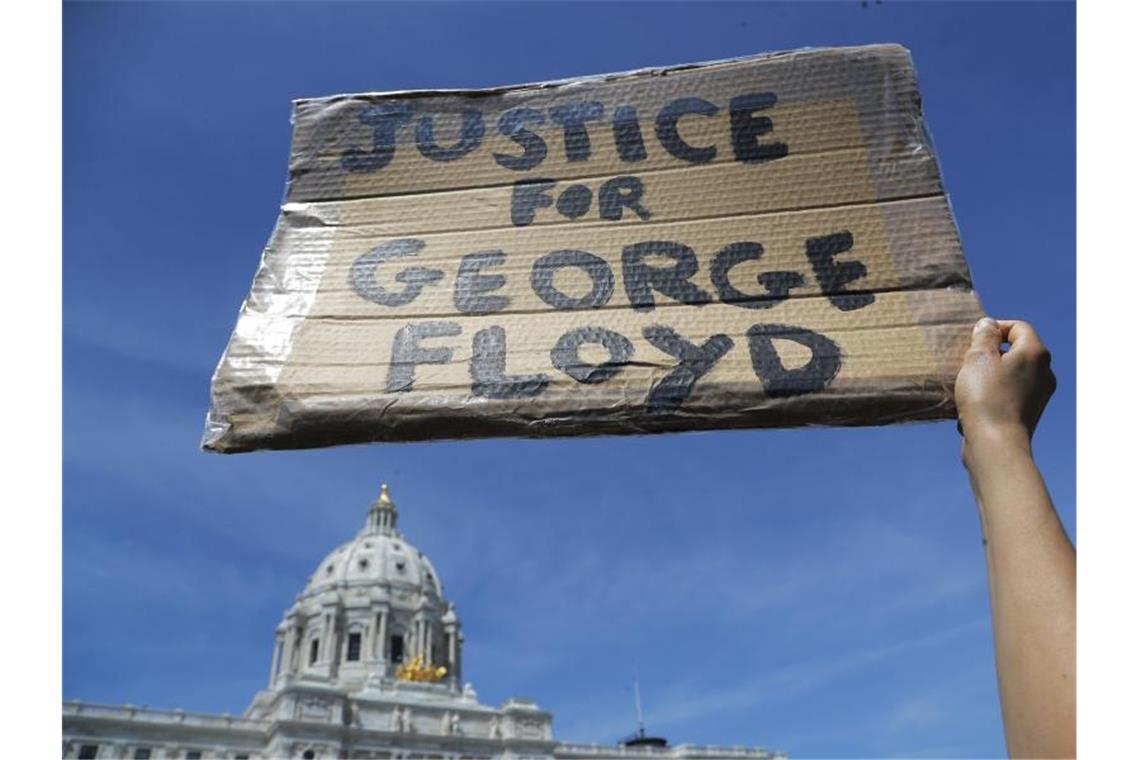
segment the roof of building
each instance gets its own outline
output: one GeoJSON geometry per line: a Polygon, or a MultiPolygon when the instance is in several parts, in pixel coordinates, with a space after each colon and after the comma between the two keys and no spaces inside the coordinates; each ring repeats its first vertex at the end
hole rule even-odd
{"type": "Polygon", "coordinates": [[[299,598],[301,600],[332,590],[354,587],[369,587],[380,593],[403,590],[423,591],[443,601],[442,583],[433,565],[426,555],[406,540],[396,529],[398,513],[385,483],[370,508],[364,529],[353,539],[338,546],[323,559],[309,579],[299,598]]]}

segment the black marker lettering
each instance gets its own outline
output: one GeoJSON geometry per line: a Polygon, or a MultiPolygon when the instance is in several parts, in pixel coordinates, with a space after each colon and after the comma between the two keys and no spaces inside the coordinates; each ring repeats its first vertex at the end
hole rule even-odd
{"type": "Polygon", "coordinates": [[[509,138],[525,150],[522,156],[515,156],[499,153],[493,153],[494,160],[505,168],[517,171],[525,171],[535,167],[543,161],[547,154],[547,146],[542,137],[525,126],[528,122],[538,126],[545,123],[545,116],[538,110],[526,107],[518,107],[506,111],[501,114],[498,124],[498,129],[501,134],[509,138]]]}
{"type": "Polygon", "coordinates": [[[477,331],[474,337],[470,373],[473,382],[472,393],[476,396],[493,399],[506,399],[531,397],[541,394],[548,384],[549,380],[545,374],[521,375],[505,375],[506,355],[506,334],[504,328],[497,325],[477,331]]]}
{"type": "Polygon", "coordinates": [[[684,115],[695,114],[705,116],[713,116],[719,111],[718,107],[709,101],[695,97],[685,97],[670,102],[659,113],[656,120],[656,133],[659,141],[668,152],[677,158],[692,163],[707,163],[712,161],[718,153],[715,145],[702,148],[693,147],[683,140],[678,131],[678,122],[684,115]]]}
{"type": "Polygon", "coordinates": [[[363,108],[358,117],[361,122],[372,127],[373,133],[373,148],[369,151],[353,148],[343,152],[341,162],[345,171],[365,173],[377,171],[390,163],[396,149],[396,132],[409,121],[412,111],[411,104],[404,102],[394,102],[363,108]]]}
{"type": "Polygon", "coordinates": [[[765,309],[770,308],[787,299],[790,289],[804,285],[804,277],[797,271],[780,271],[760,273],[757,277],[757,282],[767,290],[764,294],[752,295],[741,291],[731,284],[729,277],[730,270],[737,265],[746,261],[759,260],[763,253],[763,248],[760,244],[752,242],[737,242],[729,245],[716,254],[710,269],[710,276],[719,297],[723,303],[749,309],[765,309]]]}
{"type": "Polygon", "coordinates": [[[788,154],[788,147],[785,143],[777,141],[761,144],[757,138],[772,131],[773,125],[771,119],[765,116],[754,116],[755,111],[767,109],[776,104],[777,98],[774,93],[753,93],[733,97],[730,102],[730,118],[733,147],[736,160],[745,163],[756,163],[784,157],[788,154]]]}
{"type": "Polygon", "coordinates": [[[459,139],[454,146],[444,148],[437,145],[434,138],[434,115],[426,115],[421,117],[417,124],[416,131],[417,146],[421,154],[434,161],[445,162],[460,159],[481,145],[485,130],[482,113],[475,109],[463,109],[462,114],[462,125],[459,139]]]}
{"type": "Polygon", "coordinates": [[[644,190],[641,180],[634,176],[625,175],[613,178],[605,182],[599,190],[599,213],[602,219],[616,221],[622,218],[622,207],[628,208],[644,221],[652,217],[650,212],[640,203],[644,190]]]}
{"type": "Polygon", "coordinates": [[[386,388],[386,392],[401,392],[411,390],[414,382],[415,367],[420,364],[446,364],[452,359],[452,349],[447,347],[423,348],[419,342],[425,338],[458,336],[461,332],[459,323],[442,321],[408,323],[398,331],[394,338],[386,388]]]}
{"type": "Polygon", "coordinates": [[[607,262],[594,254],[584,251],[571,249],[554,251],[543,256],[534,263],[531,274],[531,286],[540,299],[555,309],[568,310],[599,308],[607,304],[614,290],[614,276],[607,262]],[[577,267],[588,275],[592,284],[591,291],[584,296],[577,298],[565,294],[554,285],[554,279],[557,271],[565,267],[577,267]]]}
{"type": "Polygon", "coordinates": [[[589,210],[593,196],[592,190],[587,185],[575,184],[570,186],[559,195],[556,205],[558,212],[567,218],[574,219],[580,218],[589,210]]]}
{"type": "Polygon", "coordinates": [[[460,312],[468,314],[484,315],[503,310],[511,300],[506,296],[485,294],[503,287],[507,278],[501,274],[484,274],[480,271],[485,267],[500,266],[506,258],[502,250],[487,250],[466,255],[460,260],[454,294],[454,304],[460,312]]]}
{"type": "Polygon", "coordinates": [[[829,338],[806,328],[777,324],[758,324],[750,328],[747,333],[753,370],[763,384],[766,394],[772,397],[786,397],[819,391],[828,386],[838,373],[842,364],[842,356],[838,345],[829,338]],[[785,368],[773,343],[777,339],[793,341],[808,348],[813,353],[808,363],[800,368],[790,370],[785,368]]]}
{"type": "Polygon", "coordinates": [[[414,267],[403,270],[394,277],[396,281],[406,285],[405,290],[398,292],[388,292],[376,282],[376,273],[380,264],[394,258],[413,256],[425,246],[424,241],[412,238],[391,240],[362,254],[352,265],[349,274],[350,285],[357,294],[366,300],[385,306],[402,306],[412,302],[426,286],[437,282],[444,277],[442,270],[414,267]]]}
{"type": "Polygon", "coordinates": [[[873,292],[848,291],[844,289],[847,284],[866,275],[867,271],[865,264],[856,260],[836,262],[834,257],[840,253],[853,249],[853,236],[848,230],[824,236],[806,239],[806,252],[821,289],[835,307],[842,311],[851,311],[868,306],[876,300],[873,292]]]}
{"type": "Polygon", "coordinates": [[[591,146],[588,132],[584,123],[601,119],[604,112],[603,104],[596,101],[586,101],[577,103],[555,106],[550,109],[551,118],[563,128],[566,158],[572,162],[589,160],[591,146]]]}
{"type": "Polygon", "coordinates": [[[654,290],[687,305],[702,306],[712,301],[709,294],[689,281],[698,268],[697,258],[692,248],[677,242],[665,241],[646,241],[625,246],[622,253],[623,277],[628,299],[635,310],[642,311],[652,310],[655,306],[654,290]],[[677,263],[671,268],[661,268],[646,266],[644,259],[652,254],[671,258],[677,263]]]}
{"type": "Polygon", "coordinates": [[[562,335],[551,352],[551,364],[580,383],[587,384],[596,384],[604,382],[616,376],[631,359],[634,352],[633,343],[624,336],[607,328],[586,326],[575,328],[562,335]],[[600,344],[610,353],[610,359],[598,365],[582,362],[579,353],[580,346],[588,343],[600,344]]]}
{"type": "Polygon", "coordinates": [[[547,179],[519,180],[513,185],[511,204],[511,221],[514,226],[527,226],[533,222],[536,209],[553,205],[553,200],[549,194],[550,189],[555,185],[555,181],[547,179]]]}
{"type": "Polygon", "coordinates": [[[734,345],[730,337],[723,334],[714,335],[699,346],[690,342],[668,327],[660,325],[651,325],[643,329],[643,336],[655,347],[679,360],[679,364],[667,375],[651,387],[646,405],[650,412],[661,412],[676,411],[689,396],[697,380],[709,372],[715,365],[734,345]]]}
{"type": "Polygon", "coordinates": [[[629,105],[622,105],[615,110],[613,121],[614,140],[619,156],[623,162],[635,162],[644,160],[647,156],[636,108],[629,105]]]}

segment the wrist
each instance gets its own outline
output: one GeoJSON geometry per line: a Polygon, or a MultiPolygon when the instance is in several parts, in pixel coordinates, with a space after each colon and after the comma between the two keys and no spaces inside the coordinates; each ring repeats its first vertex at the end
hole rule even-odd
{"type": "Polygon", "coordinates": [[[1032,461],[1032,454],[1029,431],[1022,425],[1009,423],[969,423],[962,421],[963,444],[962,463],[972,472],[991,463],[1000,466],[1007,466],[1010,461],[1024,459],[1032,461]]]}

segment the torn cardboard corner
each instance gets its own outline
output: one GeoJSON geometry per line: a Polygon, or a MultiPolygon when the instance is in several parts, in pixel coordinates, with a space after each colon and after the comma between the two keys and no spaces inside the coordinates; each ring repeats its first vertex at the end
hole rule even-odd
{"type": "Polygon", "coordinates": [[[954,417],[953,381],[980,310],[924,125],[913,66],[905,48],[887,45],[774,54],[732,61],[488,90],[367,94],[296,101],[287,198],[228,347],[215,373],[203,447],[222,452],[464,437],[576,435],[808,425],[865,425],[954,417]]]}

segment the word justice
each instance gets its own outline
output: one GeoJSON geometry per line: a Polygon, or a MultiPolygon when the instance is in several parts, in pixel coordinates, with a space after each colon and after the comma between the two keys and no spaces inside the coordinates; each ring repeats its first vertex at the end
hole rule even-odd
{"type": "MultiPolygon", "coordinates": [[[[465,158],[483,145],[487,129],[484,113],[475,108],[460,108],[458,138],[450,145],[439,145],[436,136],[438,113],[418,114],[410,102],[393,100],[362,108],[357,119],[372,130],[372,148],[353,147],[343,152],[340,162],[346,171],[368,173],[380,170],[391,162],[399,144],[413,141],[421,156],[435,162],[450,162],[465,158]]],[[[549,146],[541,131],[552,128],[560,129],[567,162],[582,162],[591,159],[592,150],[590,125],[607,120],[605,104],[593,100],[562,103],[542,110],[525,106],[504,110],[497,119],[497,132],[515,144],[512,153],[494,151],[491,158],[500,166],[512,171],[527,171],[539,166],[548,157],[549,146]]],[[[759,139],[773,130],[773,121],[762,112],[775,106],[778,97],[769,91],[737,95],[729,100],[728,138],[734,160],[744,163],[758,163],[788,156],[788,145],[780,141],[759,139]]],[[[660,146],[677,160],[690,164],[712,163],[722,148],[715,144],[693,145],[683,137],[680,125],[684,119],[715,117],[723,108],[706,99],[691,96],[674,99],[660,108],[653,120],[653,132],[660,146]]],[[[647,158],[646,140],[637,108],[629,104],[616,106],[608,118],[616,153],[624,163],[640,162],[647,158]]],[[[457,115],[448,113],[449,121],[457,115]]]]}

